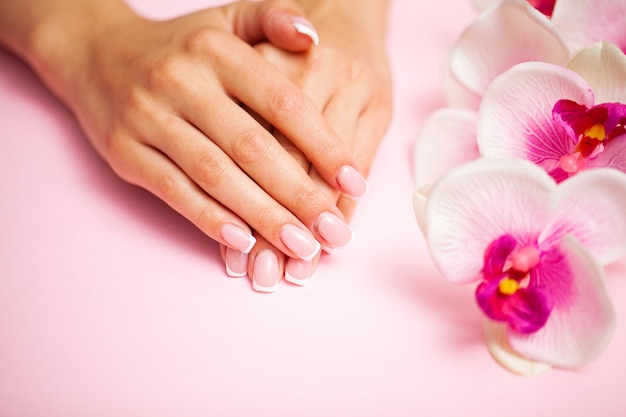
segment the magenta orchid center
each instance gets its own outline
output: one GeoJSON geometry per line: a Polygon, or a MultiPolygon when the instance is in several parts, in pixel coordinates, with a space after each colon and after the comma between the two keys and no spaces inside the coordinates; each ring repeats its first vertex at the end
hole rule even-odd
{"type": "Polygon", "coordinates": [[[514,330],[523,334],[533,333],[541,328],[546,322],[553,307],[553,298],[547,289],[539,283],[533,271],[541,264],[541,254],[535,245],[527,245],[521,246],[513,236],[507,234],[493,241],[485,251],[482,275],[483,279],[476,290],[477,303],[490,319],[507,323],[514,330]]]}
{"type": "Polygon", "coordinates": [[[560,158],[559,165],[562,170],[571,175],[584,169],[586,161],[594,158],[603,151],[613,140],[626,134],[626,105],[621,103],[605,103],[588,108],[571,100],[558,100],[553,109],[553,117],[556,122],[564,126],[570,137],[572,145],[571,152],[564,155],[560,158]]]}

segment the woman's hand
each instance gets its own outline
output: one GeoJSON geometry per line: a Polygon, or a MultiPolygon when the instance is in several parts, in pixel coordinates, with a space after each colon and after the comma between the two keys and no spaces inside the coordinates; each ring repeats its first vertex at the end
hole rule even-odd
{"type": "MultiPolygon", "coordinates": [[[[320,243],[334,245],[334,236],[321,226],[330,217],[342,228],[347,227],[333,199],[326,195],[281,144],[244,107],[257,114],[285,135],[307,157],[330,186],[354,196],[363,195],[367,186],[355,159],[312,101],[284,74],[262,57],[250,44],[267,39],[282,48],[297,51],[309,48],[313,40],[303,30],[300,7],[286,0],[236,3],[191,14],[167,21],[154,21],[139,17],[121,2],[92,0],[49,0],[32,9],[26,17],[37,16],[23,54],[49,86],[74,111],[94,146],[121,177],[152,192],[186,217],[209,236],[231,248],[247,253],[255,243],[250,227],[284,254],[309,261],[319,253],[320,243]]],[[[19,51],[21,45],[8,36],[8,44],[19,51]]],[[[7,0],[8,10],[15,0],[7,0]]]]}
{"type": "MultiPolygon", "coordinates": [[[[306,12],[320,34],[320,45],[304,52],[288,52],[270,43],[259,44],[256,48],[270,62],[283,72],[310,97],[336,132],[351,150],[358,165],[367,173],[372,163],[379,144],[390,123],[391,113],[391,77],[384,46],[384,31],[385,13],[368,15],[375,16],[375,20],[344,14],[339,10],[327,7],[319,9],[312,8],[306,12]]],[[[237,276],[250,275],[257,290],[270,291],[275,289],[283,274],[288,281],[303,285],[311,275],[319,257],[309,260],[298,259],[285,255],[262,237],[258,236],[257,244],[250,254],[246,255],[232,249],[223,247],[222,252],[229,274],[237,276]]],[[[281,134],[278,128],[273,131],[285,148],[308,173],[325,195],[334,201],[346,219],[350,218],[356,205],[355,199],[330,187],[297,145],[281,134]]],[[[326,243],[324,248],[329,251],[345,245],[351,239],[351,231],[330,217],[323,224],[328,226],[327,235],[334,234],[334,241],[343,243],[338,245],[326,243]]]]}

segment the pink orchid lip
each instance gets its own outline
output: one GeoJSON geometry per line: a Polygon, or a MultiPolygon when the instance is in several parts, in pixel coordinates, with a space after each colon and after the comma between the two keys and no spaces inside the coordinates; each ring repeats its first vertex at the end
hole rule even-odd
{"type": "Polygon", "coordinates": [[[539,285],[534,276],[533,269],[539,265],[541,255],[534,245],[518,248],[518,242],[512,235],[505,234],[492,242],[484,253],[485,265],[483,269],[483,282],[477,287],[475,295],[478,304],[486,315],[492,320],[505,322],[515,331],[521,334],[528,334],[536,332],[544,326],[554,306],[554,301],[550,291],[545,286],[539,285]]]}
{"type": "MultiPolygon", "coordinates": [[[[605,103],[593,106],[589,108],[572,100],[562,99],[555,103],[552,113],[554,122],[563,127],[568,134],[570,140],[573,145],[572,152],[562,156],[559,162],[559,168],[569,175],[575,174],[585,168],[587,159],[593,159],[599,154],[615,139],[626,134],[626,105],[621,103],[605,103]]],[[[566,178],[556,172],[551,173],[557,180],[566,178]]]]}

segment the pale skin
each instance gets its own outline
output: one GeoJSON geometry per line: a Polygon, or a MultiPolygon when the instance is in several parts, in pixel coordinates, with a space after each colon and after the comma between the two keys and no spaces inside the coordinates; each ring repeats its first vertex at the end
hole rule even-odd
{"type": "Polygon", "coordinates": [[[153,21],[139,16],[119,0],[3,0],[0,4],[0,42],[29,63],[50,89],[72,110],[95,148],[119,176],[154,193],[222,245],[226,263],[236,255],[245,262],[245,273],[263,284],[254,287],[263,291],[273,287],[270,281],[283,275],[286,264],[305,264],[311,271],[319,256],[319,243],[328,248],[343,246],[354,201],[344,196],[359,197],[367,187],[364,179],[390,118],[390,82],[383,46],[386,2],[375,0],[370,8],[356,6],[357,0],[241,2],[208,9],[166,21],[153,21]],[[295,29],[293,23],[306,14],[324,41],[314,48],[310,37],[295,29]],[[265,272],[255,271],[265,259],[265,272]]]}

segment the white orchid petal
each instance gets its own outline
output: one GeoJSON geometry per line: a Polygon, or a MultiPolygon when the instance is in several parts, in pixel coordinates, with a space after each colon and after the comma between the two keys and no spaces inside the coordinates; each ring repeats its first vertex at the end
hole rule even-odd
{"type": "Polygon", "coordinates": [[[571,234],[593,254],[601,264],[606,264],[617,260],[626,254],[626,175],[614,169],[594,169],[584,171],[561,183],[558,190],[559,204],[553,220],[539,238],[539,244],[543,246],[550,246],[556,244],[553,239],[558,239],[565,234],[571,234]]]}
{"type": "Polygon", "coordinates": [[[522,0],[502,0],[497,6],[489,9],[480,15],[462,34],[452,49],[449,58],[451,76],[456,79],[470,91],[479,96],[483,93],[489,84],[496,76],[518,63],[529,61],[549,62],[560,65],[566,65],[569,60],[569,50],[549,19],[522,0]]]}
{"type": "Polygon", "coordinates": [[[542,170],[534,164],[521,160],[480,159],[455,168],[434,184],[427,202],[425,224],[427,241],[433,259],[445,278],[457,283],[467,283],[476,280],[482,268],[485,249],[494,240],[504,234],[511,234],[523,243],[535,238],[549,221],[556,183],[542,170]]]}
{"type": "Polygon", "coordinates": [[[476,142],[476,122],[477,116],[475,112],[469,110],[454,108],[444,108],[431,113],[424,123],[414,149],[414,177],[418,187],[433,182],[450,169],[461,164],[478,158],[478,150],[476,142]]]}
{"type": "Polygon", "coordinates": [[[478,10],[482,11],[498,3],[499,0],[472,0],[473,6],[478,10]]]}
{"type": "Polygon", "coordinates": [[[623,50],[626,50],[626,13],[626,2],[619,0],[561,0],[556,2],[552,17],[552,21],[566,40],[571,50],[575,53],[586,46],[599,41],[608,41],[614,43],[623,50]]]}
{"type": "Polygon", "coordinates": [[[608,103],[617,102],[626,103],[626,55],[616,45],[606,42],[599,42],[583,50],[573,58],[568,67],[580,75],[590,86],[593,90],[596,98],[596,103],[608,103]]]}
{"type": "Polygon", "coordinates": [[[457,107],[471,109],[477,111],[481,101],[482,91],[478,92],[472,91],[452,72],[450,62],[452,55],[452,50],[448,55],[447,61],[442,76],[442,90],[445,102],[451,107],[457,107]]]}
{"type": "Polygon", "coordinates": [[[530,360],[521,356],[510,347],[507,336],[507,325],[504,323],[496,322],[485,318],[484,330],[485,340],[488,349],[491,354],[498,363],[510,371],[523,376],[532,376],[544,373],[551,369],[551,365],[530,360]]]}
{"type": "Polygon", "coordinates": [[[549,165],[559,160],[561,156],[571,153],[575,143],[562,125],[554,122],[552,112],[555,103],[561,99],[569,99],[589,107],[593,106],[594,102],[593,92],[581,77],[567,68],[547,63],[529,62],[519,64],[497,77],[487,90],[480,107],[477,127],[478,143],[481,155],[488,157],[514,157],[526,159],[547,169],[549,165]]]}
{"type": "Polygon", "coordinates": [[[423,235],[426,235],[425,214],[426,216],[426,205],[430,192],[432,188],[432,184],[426,184],[414,192],[413,199],[413,206],[417,222],[423,235]]]}
{"type": "Polygon", "coordinates": [[[544,362],[561,368],[577,368],[587,364],[598,356],[608,345],[615,327],[615,317],[613,308],[604,286],[604,277],[603,270],[588,251],[574,239],[566,235],[560,245],[559,251],[565,256],[571,274],[568,277],[570,288],[561,288],[565,283],[550,277],[543,277],[549,286],[561,286],[551,289],[555,295],[555,306],[544,327],[529,335],[518,334],[509,329],[508,334],[510,347],[522,356],[534,361],[544,362]]]}

